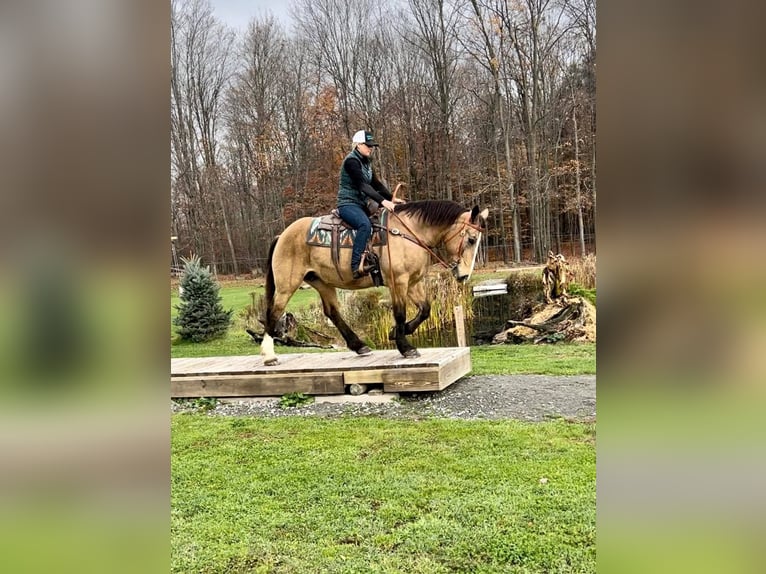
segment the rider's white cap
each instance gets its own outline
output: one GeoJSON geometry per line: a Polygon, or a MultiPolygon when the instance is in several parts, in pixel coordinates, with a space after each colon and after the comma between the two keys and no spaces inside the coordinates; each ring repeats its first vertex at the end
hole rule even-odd
{"type": "Polygon", "coordinates": [[[360,130],[355,133],[352,139],[352,143],[363,143],[370,147],[376,147],[380,145],[375,141],[372,133],[364,130],[360,130]]]}

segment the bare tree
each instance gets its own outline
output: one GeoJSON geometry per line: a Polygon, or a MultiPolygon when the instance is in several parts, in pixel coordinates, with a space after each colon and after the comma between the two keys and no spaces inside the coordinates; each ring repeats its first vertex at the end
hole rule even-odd
{"type": "MultiPolygon", "coordinates": [[[[408,32],[405,13],[397,13],[397,20],[391,27],[397,32],[391,43],[392,50],[388,51],[389,59],[388,63],[389,69],[386,113],[390,139],[392,144],[398,139],[400,149],[398,173],[407,174],[410,197],[414,199],[425,193],[429,185],[422,131],[423,120],[432,114],[429,100],[428,89],[422,81],[429,73],[428,65],[419,52],[409,43],[401,41],[408,32]]],[[[387,145],[386,150],[391,149],[393,145],[387,145]]]]}
{"type": "Polygon", "coordinates": [[[371,0],[297,0],[294,12],[299,33],[306,39],[305,48],[311,51],[314,60],[321,71],[326,74],[333,86],[338,100],[340,121],[349,140],[361,120],[359,111],[366,107],[366,95],[361,83],[361,74],[363,63],[368,57],[379,15],[377,4],[371,0]]]}
{"type": "Polygon", "coordinates": [[[219,120],[222,97],[230,72],[231,47],[234,39],[233,33],[214,18],[209,2],[202,0],[189,0],[185,2],[174,0],[171,5],[171,151],[173,159],[173,176],[176,190],[175,199],[184,203],[190,216],[189,231],[192,235],[196,252],[208,255],[214,261],[216,257],[217,221],[222,221],[236,272],[233,242],[224,206],[218,161],[219,120]]]}
{"type": "Polygon", "coordinates": [[[284,67],[288,57],[288,42],[281,28],[271,16],[260,20],[256,19],[250,22],[241,45],[239,65],[227,97],[227,139],[230,162],[230,185],[239,202],[239,215],[244,226],[242,243],[246,244],[248,257],[252,265],[254,260],[266,259],[270,237],[282,230],[281,208],[283,175],[288,163],[284,141],[283,108],[285,74],[284,67]]]}
{"type": "Polygon", "coordinates": [[[542,179],[545,158],[540,146],[545,144],[546,121],[552,107],[546,104],[546,95],[552,93],[550,86],[546,87],[547,73],[556,68],[550,63],[556,56],[555,50],[560,39],[566,32],[566,22],[562,21],[563,10],[553,5],[551,0],[524,0],[510,4],[496,1],[491,10],[509,43],[503,47],[500,64],[506,66],[505,75],[510,81],[508,88],[515,98],[515,110],[523,136],[525,155],[525,176],[533,255],[536,260],[543,261],[550,246],[550,213],[546,182],[542,179]]]}
{"type": "MultiPolygon", "coordinates": [[[[595,144],[596,109],[595,102],[595,73],[596,51],[596,9],[595,0],[565,0],[565,7],[574,25],[579,32],[577,36],[584,45],[582,49],[584,53],[584,61],[586,73],[585,91],[588,96],[587,103],[590,114],[590,130],[589,134],[591,141],[595,144]]],[[[591,193],[594,211],[596,204],[596,179],[595,175],[596,161],[596,145],[591,145],[591,193]]]]}
{"type": "Polygon", "coordinates": [[[497,129],[501,134],[503,145],[503,154],[505,167],[503,179],[498,165],[497,171],[499,180],[505,179],[511,210],[511,229],[513,244],[513,260],[517,262],[521,261],[521,250],[519,230],[519,217],[515,186],[511,142],[511,115],[508,109],[509,95],[503,92],[503,88],[508,83],[501,80],[501,68],[500,59],[503,55],[504,30],[499,24],[498,18],[479,4],[478,0],[469,0],[473,14],[468,16],[468,22],[475,22],[479,38],[472,38],[465,40],[467,43],[479,41],[477,49],[470,50],[477,61],[487,69],[491,75],[495,94],[492,105],[499,116],[499,125],[497,129]]]}
{"type": "Polygon", "coordinates": [[[457,84],[459,57],[456,28],[458,23],[458,15],[456,10],[446,4],[445,0],[408,0],[415,26],[405,39],[420,51],[429,64],[431,84],[427,93],[431,95],[437,114],[430,141],[431,148],[436,151],[434,159],[436,163],[437,175],[436,183],[439,194],[448,199],[453,199],[452,180],[452,126],[455,106],[460,95],[457,84]]]}

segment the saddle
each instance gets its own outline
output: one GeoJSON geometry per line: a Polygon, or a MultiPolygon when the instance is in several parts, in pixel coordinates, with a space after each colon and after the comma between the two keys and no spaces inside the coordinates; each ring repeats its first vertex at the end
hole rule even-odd
{"type": "MultiPolygon", "coordinates": [[[[309,227],[306,238],[306,245],[331,248],[331,255],[333,263],[340,276],[341,274],[339,263],[341,248],[352,248],[356,232],[339,216],[338,212],[335,208],[330,214],[314,218],[309,227]]],[[[388,240],[386,229],[386,224],[388,215],[386,211],[377,211],[370,217],[373,232],[364,252],[365,261],[367,265],[372,265],[371,275],[377,287],[383,284],[377,255],[373,252],[373,248],[385,246],[388,240]]]]}

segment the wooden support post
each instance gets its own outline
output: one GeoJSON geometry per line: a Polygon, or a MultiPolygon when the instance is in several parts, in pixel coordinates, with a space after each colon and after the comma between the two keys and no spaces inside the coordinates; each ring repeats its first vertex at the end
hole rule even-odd
{"type": "Polygon", "coordinates": [[[464,311],[462,305],[458,305],[454,307],[454,314],[455,324],[457,339],[457,347],[466,347],[465,323],[464,318],[464,311]]]}

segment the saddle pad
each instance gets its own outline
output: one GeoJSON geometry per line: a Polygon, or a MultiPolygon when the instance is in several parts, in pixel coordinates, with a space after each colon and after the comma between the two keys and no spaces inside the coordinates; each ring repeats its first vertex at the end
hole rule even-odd
{"type": "MultiPolygon", "coordinates": [[[[355,235],[356,232],[347,226],[343,220],[334,214],[330,214],[319,217],[313,219],[307,233],[306,242],[308,245],[330,247],[332,244],[333,228],[338,227],[340,231],[337,231],[340,248],[352,248],[355,235]]],[[[387,216],[385,211],[381,217],[381,222],[379,225],[375,218],[372,220],[373,224],[373,233],[371,238],[373,246],[386,245],[387,236],[384,227],[387,216]]]]}

